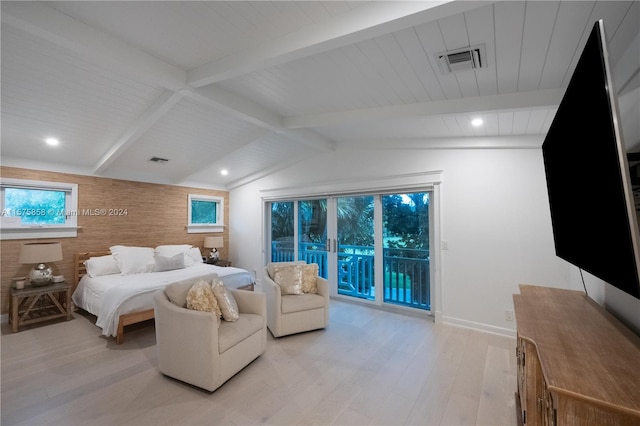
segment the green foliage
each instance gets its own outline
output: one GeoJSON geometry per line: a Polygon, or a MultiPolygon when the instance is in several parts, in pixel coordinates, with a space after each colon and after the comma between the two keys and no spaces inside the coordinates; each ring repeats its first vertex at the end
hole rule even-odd
{"type": "Polygon", "coordinates": [[[393,288],[403,290],[407,289],[411,289],[411,275],[406,275],[401,272],[393,273],[388,269],[385,273],[385,277],[384,284],[386,288],[393,288]]]}
{"type": "Polygon", "coordinates": [[[277,241],[289,239],[293,239],[294,233],[294,215],[293,217],[294,210],[293,202],[273,202],[271,205],[271,229],[272,233],[271,238],[272,241],[277,241]]]}
{"type": "MultiPolygon", "coordinates": [[[[394,249],[429,250],[429,193],[425,192],[382,195],[383,224],[385,247],[394,249]]],[[[341,246],[348,245],[370,247],[374,246],[374,196],[349,196],[337,198],[338,240],[341,246]]],[[[301,200],[298,205],[300,241],[322,243],[326,241],[327,207],[326,199],[320,200],[301,200]]],[[[272,241],[292,240],[294,235],[294,202],[273,202],[271,206],[271,217],[272,241]]],[[[419,256],[414,252],[407,250],[406,254],[398,251],[394,254],[410,257],[419,256]]]]}
{"type": "Polygon", "coordinates": [[[374,246],[374,231],[373,227],[374,223],[374,196],[353,196],[351,197],[342,197],[338,199],[337,210],[338,208],[338,240],[340,245],[370,246],[374,246]]]}
{"type": "Polygon", "coordinates": [[[217,213],[217,203],[213,201],[193,200],[191,202],[191,223],[196,224],[207,224],[216,223],[217,213]]]}
{"type": "Polygon", "coordinates": [[[64,224],[66,219],[66,207],[65,205],[66,195],[64,191],[11,188],[5,188],[5,196],[4,213],[8,216],[20,216],[22,224],[39,225],[51,225],[64,224]]]}
{"type": "Polygon", "coordinates": [[[407,194],[400,194],[386,195],[382,197],[383,211],[383,225],[386,247],[400,249],[404,248],[408,249],[429,250],[429,193],[409,193],[407,194]]]}
{"type": "Polygon", "coordinates": [[[300,240],[304,242],[324,244],[326,240],[327,210],[327,199],[320,199],[318,200],[303,200],[298,202],[299,222],[299,230],[300,240]]]}

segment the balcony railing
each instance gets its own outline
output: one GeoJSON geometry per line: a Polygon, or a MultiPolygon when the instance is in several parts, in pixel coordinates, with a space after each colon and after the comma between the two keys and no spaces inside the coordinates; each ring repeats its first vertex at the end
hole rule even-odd
{"type": "MultiPolygon", "coordinates": [[[[383,300],[388,303],[412,307],[426,310],[430,309],[430,263],[428,250],[387,248],[383,250],[383,270],[384,276],[380,281],[384,282],[383,300]]],[[[338,248],[338,293],[368,300],[374,300],[376,279],[374,269],[374,247],[341,245],[338,248]]],[[[327,277],[327,253],[322,245],[315,243],[299,243],[299,249],[300,253],[299,260],[319,264],[319,276],[327,277]]],[[[272,262],[295,261],[293,242],[272,242],[272,262]]]]}

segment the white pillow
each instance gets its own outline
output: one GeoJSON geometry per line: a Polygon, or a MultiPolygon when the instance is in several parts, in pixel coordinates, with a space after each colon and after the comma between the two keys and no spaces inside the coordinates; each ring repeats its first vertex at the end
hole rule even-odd
{"type": "Polygon", "coordinates": [[[155,254],[166,257],[172,257],[178,253],[185,253],[193,246],[188,244],[182,244],[178,245],[160,245],[155,248],[155,254]]]}
{"type": "Polygon", "coordinates": [[[199,248],[197,247],[192,247],[185,255],[185,266],[187,267],[203,263],[202,255],[199,248]]]}
{"type": "Polygon", "coordinates": [[[111,252],[117,262],[122,275],[130,275],[134,274],[152,272],[155,267],[154,249],[147,247],[133,247],[118,245],[110,247],[111,252]]]}
{"type": "Polygon", "coordinates": [[[155,267],[154,271],[159,272],[172,270],[181,269],[185,268],[185,255],[182,253],[178,253],[171,257],[162,256],[155,254],[155,267]]]}
{"type": "Polygon", "coordinates": [[[184,266],[190,266],[191,264],[188,254],[189,251],[192,247],[192,245],[186,244],[181,244],[179,245],[161,245],[155,248],[155,252],[156,256],[160,256],[168,258],[173,258],[177,253],[182,253],[184,257],[184,266]]]}
{"type": "Polygon", "coordinates": [[[86,270],[87,274],[91,277],[96,277],[106,275],[117,274],[121,273],[119,267],[113,255],[105,255],[107,256],[93,257],[87,259],[84,263],[86,270]]]}

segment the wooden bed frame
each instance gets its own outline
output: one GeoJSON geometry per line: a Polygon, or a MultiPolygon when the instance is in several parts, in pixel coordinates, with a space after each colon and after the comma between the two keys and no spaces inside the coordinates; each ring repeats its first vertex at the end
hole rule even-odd
{"type": "MultiPolygon", "coordinates": [[[[130,325],[152,319],[154,319],[154,310],[152,307],[151,309],[124,314],[119,317],[116,339],[116,344],[122,344],[124,341],[124,327],[130,325]]],[[[86,269],[84,262],[91,257],[97,257],[111,254],[110,250],[104,250],[102,251],[76,253],[75,257],[74,280],[72,288],[72,294],[76,288],[80,280],[86,273],[86,269]]]]}
{"type": "MultiPolygon", "coordinates": [[[[130,325],[146,321],[155,318],[153,308],[145,310],[133,312],[119,316],[116,340],[116,344],[122,344],[124,341],[124,327],[130,325]]],[[[72,285],[71,293],[73,294],[81,278],[87,273],[84,263],[87,260],[92,257],[97,257],[111,254],[110,250],[76,253],[75,258],[74,277],[74,281],[72,285]]],[[[250,291],[254,290],[255,283],[241,288],[239,289],[250,291]]]]}

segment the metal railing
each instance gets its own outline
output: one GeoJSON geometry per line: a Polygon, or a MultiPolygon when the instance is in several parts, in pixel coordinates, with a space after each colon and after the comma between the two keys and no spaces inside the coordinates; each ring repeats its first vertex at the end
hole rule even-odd
{"type": "MultiPolygon", "coordinates": [[[[430,262],[428,250],[385,248],[383,252],[383,270],[384,276],[380,279],[384,284],[383,298],[384,302],[426,310],[430,310],[430,262]]],[[[338,246],[338,293],[364,299],[375,300],[375,286],[376,280],[374,266],[375,256],[374,247],[361,246],[342,245],[338,246]]],[[[319,264],[319,276],[327,277],[327,254],[322,244],[314,243],[299,243],[299,249],[300,255],[299,260],[319,264]]],[[[273,262],[292,261],[296,259],[293,242],[289,241],[276,241],[272,243],[271,257],[273,262]]]]}

